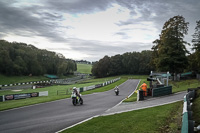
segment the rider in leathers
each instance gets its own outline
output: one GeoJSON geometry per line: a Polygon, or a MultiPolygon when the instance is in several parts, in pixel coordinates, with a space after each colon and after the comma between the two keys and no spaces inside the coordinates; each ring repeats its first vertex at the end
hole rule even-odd
{"type": "Polygon", "coordinates": [[[80,95],[76,87],[73,87],[73,92],[76,93],[76,94],[80,99],[80,95]]]}

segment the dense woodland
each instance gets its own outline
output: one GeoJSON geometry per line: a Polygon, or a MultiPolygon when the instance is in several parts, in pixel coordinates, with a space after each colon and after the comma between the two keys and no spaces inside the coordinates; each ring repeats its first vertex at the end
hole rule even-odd
{"type": "Polygon", "coordinates": [[[75,61],[68,59],[64,59],[66,58],[62,55],[57,53],[39,49],[32,45],[28,45],[24,43],[20,43],[14,42],[11,43],[4,40],[0,40],[0,73],[6,75],[34,75],[34,76],[38,75],[49,74],[64,75],[69,74],[74,72],[72,71],[76,71],[77,67],[75,61]]]}
{"type": "Polygon", "coordinates": [[[110,57],[106,56],[101,59],[94,64],[92,68],[92,74],[98,77],[102,77],[114,75],[125,74],[150,74],[150,71],[160,71],[165,72],[169,71],[170,73],[175,74],[191,71],[196,73],[200,73],[200,20],[196,22],[197,24],[193,35],[192,46],[194,51],[195,52],[191,53],[186,49],[186,45],[192,45],[184,40],[185,35],[187,35],[188,31],[188,27],[189,23],[185,22],[185,18],[182,16],[175,16],[169,19],[164,25],[160,35],[160,38],[155,40],[153,43],[154,45],[151,51],[133,52],[129,53],[125,53],[121,55],[117,55],[110,57]]]}
{"type": "Polygon", "coordinates": [[[105,57],[101,59],[93,65],[92,70],[93,75],[98,76],[96,77],[101,77],[125,74],[149,74],[150,71],[154,69],[149,63],[151,59],[152,51],[142,51],[141,53],[139,52],[129,52],[125,53],[122,55],[116,55],[111,57],[105,56],[105,57]]]}

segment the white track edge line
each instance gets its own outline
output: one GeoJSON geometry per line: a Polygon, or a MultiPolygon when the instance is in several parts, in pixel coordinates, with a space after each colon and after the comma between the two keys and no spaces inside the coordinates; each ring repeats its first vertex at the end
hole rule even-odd
{"type": "Polygon", "coordinates": [[[131,111],[143,109],[150,108],[158,106],[160,106],[173,103],[180,101],[182,101],[182,99],[178,100],[177,100],[169,102],[156,105],[148,106],[134,109],[124,110],[126,111],[121,111],[113,113],[106,114],[104,115],[100,115],[102,116],[106,116],[111,115],[118,114],[131,111]]]}
{"type": "MultiPolygon", "coordinates": [[[[124,99],[119,102],[119,103],[107,110],[104,112],[107,112],[113,108],[120,105],[126,98],[124,98],[124,99]]],[[[129,98],[135,91],[135,90],[127,97],[129,98]]],[[[138,84],[136,88],[137,88],[140,82],[140,79],[138,83],[138,84]]]]}
{"type": "Polygon", "coordinates": [[[81,124],[92,119],[100,116],[101,115],[95,115],[97,116],[93,116],[89,118],[88,118],[77,123],[65,128],[60,130],[54,133],[59,133],[63,131],[73,127],[77,125],[81,124]]]}

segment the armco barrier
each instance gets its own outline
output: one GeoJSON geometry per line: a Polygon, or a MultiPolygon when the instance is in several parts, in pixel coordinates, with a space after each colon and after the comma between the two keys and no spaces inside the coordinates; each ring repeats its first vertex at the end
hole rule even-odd
{"type": "Polygon", "coordinates": [[[154,97],[166,95],[172,94],[172,86],[163,86],[165,87],[161,87],[152,89],[152,96],[154,97]]]}
{"type": "Polygon", "coordinates": [[[121,79],[119,78],[121,77],[114,79],[110,81],[106,81],[105,83],[98,84],[85,87],[77,88],[78,91],[81,92],[90,90],[104,86],[108,85],[109,84],[113,83],[121,79]]]}
{"type": "Polygon", "coordinates": [[[8,87],[11,86],[9,87],[14,86],[26,85],[30,84],[43,83],[49,83],[60,84],[64,84],[69,82],[74,81],[81,79],[81,77],[74,77],[76,78],[62,79],[55,79],[51,80],[39,81],[35,81],[20,83],[10,84],[0,85],[0,89],[2,89],[2,87],[8,87]]]}
{"type": "Polygon", "coordinates": [[[181,133],[193,133],[194,131],[193,132],[194,128],[194,121],[192,121],[192,111],[190,111],[191,109],[190,102],[188,102],[189,98],[188,100],[188,93],[184,98],[183,113],[182,120],[182,124],[181,133]]]}
{"type": "Polygon", "coordinates": [[[192,115],[193,113],[191,107],[192,103],[191,102],[195,97],[195,90],[190,90],[184,97],[183,111],[182,120],[182,124],[181,133],[194,133],[194,126],[195,122],[193,120],[192,115]]]}

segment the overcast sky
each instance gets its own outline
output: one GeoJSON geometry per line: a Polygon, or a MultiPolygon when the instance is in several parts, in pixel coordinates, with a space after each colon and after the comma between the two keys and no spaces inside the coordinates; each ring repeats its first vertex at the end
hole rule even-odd
{"type": "Polygon", "coordinates": [[[174,16],[181,15],[189,22],[189,30],[188,34],[184,39],[190,43],[191,43],[192,35],[196,26],[196,21],[200,19],[200,0],[0,0],[0,38],[11,42],[13,41],[22,42],[33,45],[39,48],[48,50],[63,54],[67,58],[77,60],[81,59],[91,61],[97,61],[106,55],[111,56],[118,54],[122,54],[126,52],[131,52],[135,51],[140,52],[143,50],[151,50],[153,40],[160,38],[159,35],[165,22],[174,16]]]}

